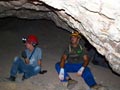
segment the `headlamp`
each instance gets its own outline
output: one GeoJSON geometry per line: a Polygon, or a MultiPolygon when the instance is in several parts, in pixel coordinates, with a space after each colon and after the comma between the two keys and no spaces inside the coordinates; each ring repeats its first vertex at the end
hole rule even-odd
{"type": "Polygon", "coordinates": [[[27,40],[24,36],[22,39],[23,44],[24,42],[25,44],[27,40]]]}

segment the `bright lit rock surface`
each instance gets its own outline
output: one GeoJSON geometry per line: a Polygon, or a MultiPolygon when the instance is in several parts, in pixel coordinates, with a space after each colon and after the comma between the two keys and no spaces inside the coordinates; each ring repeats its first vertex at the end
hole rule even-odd
{"type": "Polygon", "coordinates": [[[44,18],[52,20],[59,26],[70,31],[72,31],[72,28],[82,33],[87,39],[97,50],[100,54],[105,55],[105,56],[113,70],[118,73],[120,74],[120,23],[120,4],[119,6],[120,0],[38,0],[24,0],[12,1],[6,2],[7,0],[4,2],[5,1],[0,1],[0,17],[15,16],[19,17],[19,18],[38,19],[44,18]]]}

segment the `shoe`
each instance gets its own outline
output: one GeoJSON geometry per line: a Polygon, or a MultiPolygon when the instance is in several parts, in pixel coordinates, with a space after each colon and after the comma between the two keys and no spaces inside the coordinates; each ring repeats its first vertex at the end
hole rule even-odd
{"type": "Polygon", "coordinates": [[[25,78],[24,74],[22,77],[22,81],[23,81],[28,78],[25,78]]]}
{"type": "Polygon", "coordinates": [[[47,70],[43,70],[38,73],[41,74],[47,73],[47,70]]]}
{"type": "Polygon", "coordinates": [[[108,90],[108,88],[107,87],[100,84],[98,84],[93,86],[92,86],[90,90],[108,90]]]}
{"type": "Polygon", "coordinates": [[[15,81],[16,77],[12,76],[11,76],[7,79],[10,81],[15,81]]]}
{"type": "Polygon", "coordinates": [[[78,82],[78,81],[71,79],[72,80],[68,80],[67,88],[70,89],[74,88],[75,86],[78,82]]]}

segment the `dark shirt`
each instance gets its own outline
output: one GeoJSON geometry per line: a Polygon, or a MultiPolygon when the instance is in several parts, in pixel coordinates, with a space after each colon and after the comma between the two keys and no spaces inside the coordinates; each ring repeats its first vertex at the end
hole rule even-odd
{"type": "Polygon", "coordinates": [[[69,47],[66,48],[64,52],[65,55],[67,55],[67,63],[83,63],[84,62],[83,57],[83,56],[87,54],[87,51],[86,53],[85,48],[80,45],[76,46],[78,47],[72,47],[70,44],[69,47]]]}

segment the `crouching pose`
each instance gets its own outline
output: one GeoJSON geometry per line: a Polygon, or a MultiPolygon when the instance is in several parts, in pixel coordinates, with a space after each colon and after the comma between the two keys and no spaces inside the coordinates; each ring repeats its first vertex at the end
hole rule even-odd
{"type": "Polygon", "coordinates": [[[59,78],[62,82],[66,82],[67,80],[68,84],[67,87],[70,89],[74,87],[75,85],[76,83],[77,85],[77,81],[72,79],[69,75],[68,73],[76,73],[77,76],[81,76],[84,80],[87,85],[91,88],[99,88],[100,86],[101,85],[97,85],[96,81],[95,81],[93,76],[90,70],[87,66],[89,62],[89,57],[88,59],[87,53],[84,47],[83,47],[79,44],[80,36],[78,32],[76,31],[72,33],[70,39],[70,43],[69,45],[65,50],[61,58],[61,61],[55,64],[57,65],[55,66],[58,73],[59,78]]]}
{"type": "Polygon", "coordinates": [[[23,73],[22,81],[23,80],[29,78],[34,75],[39,74],[37,73],[41,73],[42,56],[42,53],[41,48],[37,47],[38,43],[38,41],[37,37],[33,35],[29,35],[27,38],[23,38],[22,40],[26,48],[22,53],[22,58],[18,57],[15,57],[14,62],[13,61],[12,66],[10,72],[10,77],[8,79],[11,81],[15,81],[17,73],[20,72],[18,73],[23,73]]]}

